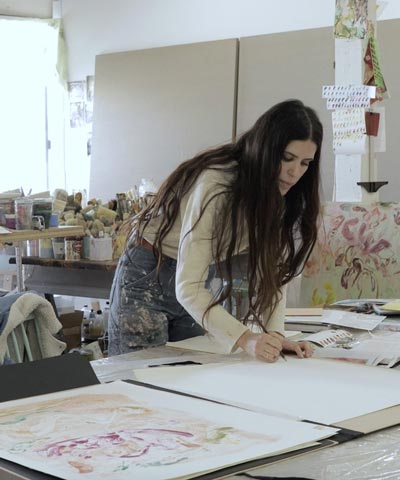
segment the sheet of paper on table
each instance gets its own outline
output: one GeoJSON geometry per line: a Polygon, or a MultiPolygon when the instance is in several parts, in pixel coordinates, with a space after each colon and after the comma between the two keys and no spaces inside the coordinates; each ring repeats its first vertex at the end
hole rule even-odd
{"type": "MultiPolygon", "coordinates": [[[[386,317],[382,315],[370,314],[364,314],[338,310],[325,309],[321,317],[317,317],[317,322],[322,324],[366,330],[372,330],[378,326],[386,317]]],[[[285,316],[285,324],[290,330],[290,324],[309,323],[316,323],[316,316],[285,316]]]]}
{"type": "MultiPolygon", "coordinates": [[[[225,349],[210,336],[208,334],[203,336],[198,336],[179,341],[173,342],[167,342],[166,346],[185,350],[190,350],[215,354],[230,355],[234,355],[236,356],[241,353],[244,354],[243,350],[239,348],[234,352],[230,352],[225,349]]],[[[292,331],[285,331],[285,337],[287,338],[297,336],[300,332],[292,331]]]]}
{"type": "Polygon", "coordinates": [[[1,408],[0,457],[18,464],[68,480],[92,479],[115,480],[130,480],[134,478],[150,480],[185,480],[229,466],[313,445],[319,440],[330,437],[336,433],[337,429],[287,420],[188,397],[121,382],[114,382],[3,403],[1,408]]]}
{"type": "Polygon", "coordinates": [[[395,366],[400,360],[400,332],[386,332],[380,331],[380,335],[367,333],[360,337],[352,343],[342,346],[337,346],[333,345],[315,349],[314,354],[314,358],[328,358],[347,361],[357,363],[361,363],[372,366],[384,365],[388,368],[395,366]]]}
{"type": "Polygon", "coordinates": [[[179,391],[273,415],[279,415],[289,418],[310,421],[330,425],[400,404],[400,390],[398,386],[400,372],[393,370],[373,368],[355,364],[315,358],[301,359],[286,355],[287,362],[279,360],[272,364],[252,360],[232,363],[202,365],[168,368],[145,369],[134,371],[139,381],[179,391]]]}

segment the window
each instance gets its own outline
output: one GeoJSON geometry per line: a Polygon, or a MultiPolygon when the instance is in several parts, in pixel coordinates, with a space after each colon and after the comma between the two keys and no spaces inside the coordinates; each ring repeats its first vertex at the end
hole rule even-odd
{"type": "Polygon", "coordinates": [[[25,193],[66,188],[64,153],[64,116],[66,91],[60,80],[60,76],[56,68],[60,66],[59,58],[60,36],[60,22],[56,20],[39,20],[10,18],[2,17],[0,21],[0,56],[2,64],[2,73],[0,77],[0,130],[1,134],[0,149],[1,168],[0,183],[0,192],[21,187],[25,193]]]}

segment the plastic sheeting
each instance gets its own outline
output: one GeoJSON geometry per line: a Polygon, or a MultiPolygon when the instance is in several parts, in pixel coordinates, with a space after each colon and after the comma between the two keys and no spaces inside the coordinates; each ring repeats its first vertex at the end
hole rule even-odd
{"type": "MultiPolygon", "coordinates": [[[[259,478],[262,476],[278,478],[293,477],[304,477],[316,480],[400,480],[400,426],[396,426],[332,447],[290,459],[268,466],[253,470],[249,473],[259,478]]],[[[225,478],[232,479],[238,479],[243,477],[236,475],[225,478]]]]}

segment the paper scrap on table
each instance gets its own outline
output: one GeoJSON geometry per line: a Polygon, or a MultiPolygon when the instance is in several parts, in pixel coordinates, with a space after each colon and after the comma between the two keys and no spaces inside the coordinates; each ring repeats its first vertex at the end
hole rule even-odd
{"type": "Polygon", "coordinates": [[[340,329],[334,330],[330,329],[328,330],[324,330],[307,336],[303,338],[303,340],[315,343],[323,347],[328,347],[333,345],[337,343],[338,341],[346,339],[352,339],[353,335],[349,332],[345,330],[340,329]]]}
{"type": "Polygon", "coordinates": [[[354,345],[346,347],[329,346],[325,348],[319,348],[314,351],[314,358],[328,358],[340,360],[344,360],[356,363],[364,363],[370,366],[375,366],[383,364],[390,368],[400,361],[400,333],[396,332],[391,332],[384,335],[377,335],[371,334],[365,338],[360,337],[358,341],[354,342],[354,345]]]}

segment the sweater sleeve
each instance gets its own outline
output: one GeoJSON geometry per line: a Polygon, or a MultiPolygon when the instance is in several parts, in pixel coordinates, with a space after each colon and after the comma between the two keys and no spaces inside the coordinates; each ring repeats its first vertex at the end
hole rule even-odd
{"type": "Polygon", "coordinates": [[[275,310],[266,323],[266,327],[267,331],[274,331],[279,333],[284,336],[284,324],[286,304],[287,286],[286,288],[286,284],[282,289],[282,295],[280,300],[275,310]]]}
{"type": "Polygon", "coordinates": [[[192,317],[206,329],[227,352],[231,352],[238,338],[248,329],[220,305],[214,306],[203,319],[204,313],[213,300],[213,296],[204,285],[208,275],[209,267],[213,262],[212,247],[213,219],[216,209],[221,208],[223,194],[212,198],[219,189],[215,183],[211,187],[208,181],[198,181],[193,189],[189,194],[186,203],[181,210],[182,224],[178,253],[176,279],[176,293],[178,301],[192,317]],[[206,207],[199,221],[202,208],[206,207]]]}

